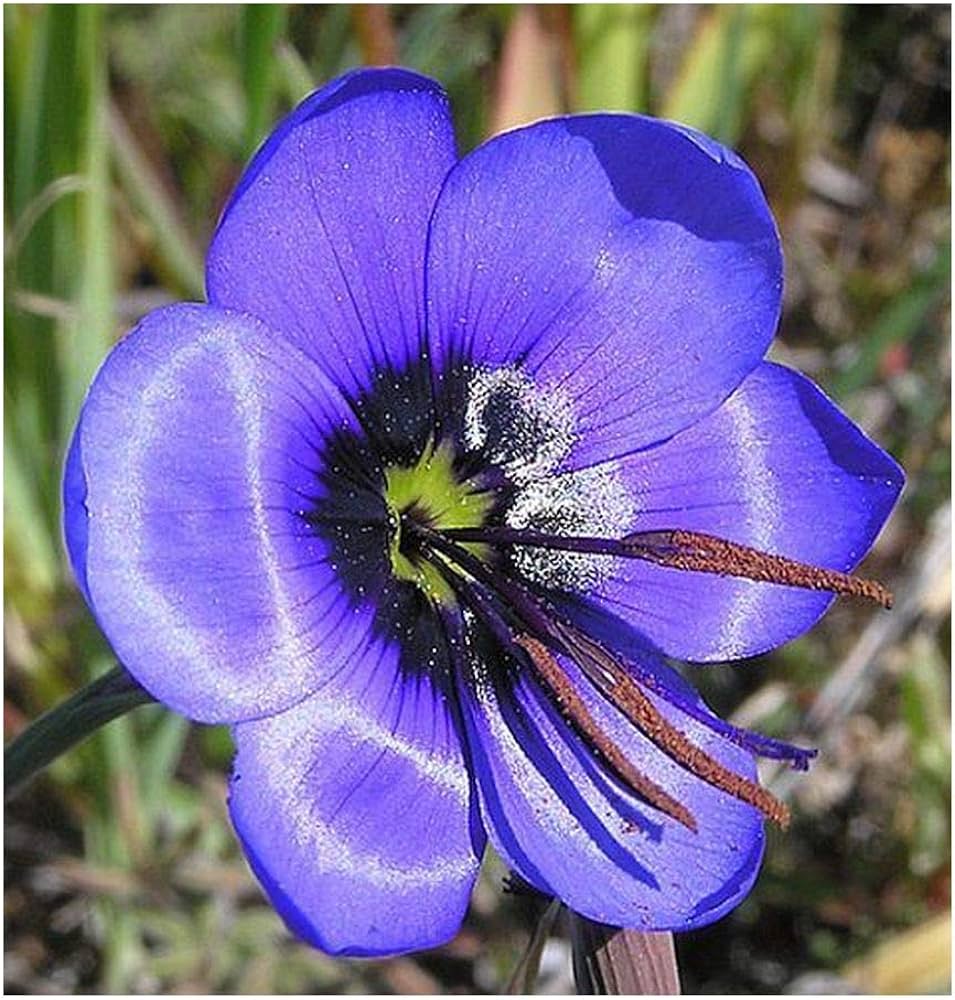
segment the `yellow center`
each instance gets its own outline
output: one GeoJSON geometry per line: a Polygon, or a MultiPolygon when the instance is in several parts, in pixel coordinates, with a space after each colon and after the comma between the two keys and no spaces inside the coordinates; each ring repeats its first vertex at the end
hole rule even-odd
{"type": "MultiPolygon", "coordinates": [[[[460,481],[454,473],[452,448],[446,444],[436,446],[430,441],[414,466],[393,466],[385,470],[385,498],[392,524],[390,554],[393,571],[398,578],[416,583],[435,602],[446,602],[453,598],[452,591],[439,570],[425,559],[417,558],[412,550],[402,544],[402,517],[409,517],[434,530],[481,526],[493,503],[493,495],[471,480],[460,481]]],[[[468,545],[477,555],[484,546],[468,545]]]]}

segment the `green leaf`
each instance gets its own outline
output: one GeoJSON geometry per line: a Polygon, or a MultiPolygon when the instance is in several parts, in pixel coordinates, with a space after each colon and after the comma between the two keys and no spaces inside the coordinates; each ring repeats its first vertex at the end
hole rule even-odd
{"type": "Polygon", "coordinates": [[[116,667],[89,684],[66,701],[55,707],[31,724],[5,748],[4,759],[5,794],[8,798],[18,787],[62,754],[85,739],[103,725],[139,706],[153,701],[152,697],[131,678],[122,667],[116,667]]]}
{"type": "Polygon", "coordinates": [[[246,110],[244,137],[245,152],[250,155],[262,141],[271,122],[276,80],[276,45],[286,28],[287,13],[285,5],[261,4],[251,4],[240,7],[239,26],[241,75],[244,87],[246,110]]]}
{"type": "Polygon", "coordinates": [[[649,54],[651,33],[656,14],[656,6],[648,4],[579,4],[574,7],[574,25],[578,56],[577,96],[576,110],[612,110],[649,111],[649,54]]]}

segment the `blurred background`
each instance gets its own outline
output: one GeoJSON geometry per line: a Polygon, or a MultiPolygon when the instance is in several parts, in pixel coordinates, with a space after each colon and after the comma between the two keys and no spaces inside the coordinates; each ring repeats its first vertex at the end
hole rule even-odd
{"type": "MultiPolygon", "coordinates": [[[[5,5],[4,365],[5,738],[113,663],[68,573],[60,538],[58,493],[63,452],[86,387],[109,346],[145,312],[167,301],[201,298],[203,249],[243,164],[279,116],[318,84],[361,63],[402,63],[439,78],[451,93],[463,151],[498,130],[551,113],[624,108],[686,121],[737,147],[760,177],[780,224],[787,263],[785,312],[773,356],[808,373],[906,467],[908,489],[864,568],[893,587],[898,603],[890,614],[842,601],[812,633],[767,657],[692,675],[714,707],[749,726],[822,748],[809,776],[764,772],[776,792],[793,802],[795,821],[787,834],[771,831],[765,868],[752,896],[726,920],[676,941],[685,992],[948,992],[950,925],[950,11],[948,6],[462,5],[50,6],[5,5]]],[[[333,961],[293,941],[269,908],[239,854],[223,808],[231,748],[226,730],[197,727],[152,705],[112,724],[60,761],[7,806],[5,817],[5,974],[8,993],[121,993],[498,992],[505,988],[543,905],[536,899],[501,892],[501,864],[489,859],[461,935],[435,952],[378,962],[333,961]]],[[[543,954],[540,992],[572,991],[567,936],[560,926],[543,954]]]]}

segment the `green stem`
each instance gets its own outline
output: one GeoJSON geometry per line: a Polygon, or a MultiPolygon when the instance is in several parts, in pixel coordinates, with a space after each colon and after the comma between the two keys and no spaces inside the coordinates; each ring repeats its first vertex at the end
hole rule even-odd
{"type": "Polygon", "coordinates": [[[88,684],[88,685],[32,723],[4,749],[5,798],[9,799],[19,787],[63,753],[115,718],[139,706],[155,700],[120,665],[88,684]]]}

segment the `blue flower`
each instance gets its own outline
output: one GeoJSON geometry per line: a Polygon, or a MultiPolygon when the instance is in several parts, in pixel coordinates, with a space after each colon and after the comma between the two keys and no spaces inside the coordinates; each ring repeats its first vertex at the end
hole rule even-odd
{"type": "Polygon", "coordinates": [[[664,656],[703,662],[751,656],[803,633],[841,592],[887,601],[878,585],[846,575],[868,551],[901,490],[901,470],[804,377],[763,359],[778,321],[783,269],[777,231],[757,181],[737,155],[686,127],[636,116],[601,114],[545,121],[498,137],[458,160],[446,97],[433,81],[396,69],[353,71],[311,96],[281,123],[251,162],[225,210],[207,255],[207,304],[180,304],[151,313],[111,352],[87,395],[64,476],[66,538],[77,578],[97,619],[124,666],[157,700],[199,722],[231,724],[237,748],[229,809],[250,864],[291,929],[328,952],[370,956],[435,946],[458,929],[487,840],[523,879],[595,921],[646,929],[688,929],[719,918],[749,892],[762,857],[764,817],[785,825],[787,812],[755,779],[757,754],[805,768],[812,753],[733,728],[712,713],[664,656]]]}

